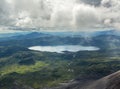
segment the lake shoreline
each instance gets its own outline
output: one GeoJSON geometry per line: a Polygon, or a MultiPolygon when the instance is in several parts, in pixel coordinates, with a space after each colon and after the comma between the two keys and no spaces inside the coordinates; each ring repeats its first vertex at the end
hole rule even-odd
{"type": "Polygon", "coordinates": [[[100,48],[93,46],[88,46],[74,45],[59,45],[57,46],[36,46],[28,47],[29,50],[38,51],[47,52],[51,52],[64,53],[65,51],[72,52],[85,51],[96,51],[100,49],[100,48]]]}

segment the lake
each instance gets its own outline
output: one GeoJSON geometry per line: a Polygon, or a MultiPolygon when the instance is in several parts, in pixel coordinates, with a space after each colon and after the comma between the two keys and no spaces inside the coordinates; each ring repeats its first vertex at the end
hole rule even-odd
{"type": "Polygon", "coordinates": [[[97,47],[92,46],[88,46],[74,45],[60,45],[58,46],[33,46],[28,48],[29,50],[40,51],[47,52],[51,52],[64,53],[64,51],[74,52],[81,51],[95,51],[100,49],[97,47]]]}

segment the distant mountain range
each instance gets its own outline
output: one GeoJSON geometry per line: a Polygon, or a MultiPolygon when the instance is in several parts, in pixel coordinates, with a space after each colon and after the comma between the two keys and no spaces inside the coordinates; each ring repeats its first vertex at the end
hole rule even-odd
{"type": "Polygon", "coordinates": [[[60,36],[64,37],[67,36],[71,36],[76,37],[74,36],[79,37],[77,36],[89,37],[101,35],[115,35],[120,36],[120,31],[116,30],[109,30],[105,31],[95,31],[91,32],[87,31],[89,32],[85,31],[86,32],[82,31],[83,32],[76,31],[72,32],[74,31],[70,31],[66,32],[68,31],[64,32],[43,32],[49,34],[56,36],[60,36]]]}
{"type": "Polygon", "coordinates": [[[70,31],[60,32],[46,32],[48,31],[44,32],[34,31],[29,32],[31,31],[26,32],[22,31],[24,32],[9,33],[5,33],[3,35],[1,32],[0,37],[1,38],[10,37],[25,36],[22,38],[26,37],[30,38],[28,37],[37,37],[48,36],[52,35],[53,36],[58,36],[63,37],[70,36],[77,37],[81,36],[86,37],[94,36],[105,35],[115,35],[120,36],[120,31],[116,30],[108,30],[106,31],[101,31],[87,32],[88,31],[84,32],[74,32],[70,31]]]}
{"type": "Polygon", "coordinates": [[[5,45],[9,44],[13,45],[14,44],[23,45],[27,47],[29,46],[44,45],[78,45],[95,46],[100,47],[102,49],[107,49],[105,48],[114,49],[119,49],[120,47],[119,48],[120,40],[120,32],[116,30],[111,30],[107,31],[99,31],[91,33],[87,32],[82,33],[76,32],[32,32],[26,33],[8,34],[4,34],[4,37],[2,33],[1,36],[3,36],[0,40],[0,42],[2,42],[0,45],[5,45]],[[8,41],[7,43],[3,41],[8,41]]]}

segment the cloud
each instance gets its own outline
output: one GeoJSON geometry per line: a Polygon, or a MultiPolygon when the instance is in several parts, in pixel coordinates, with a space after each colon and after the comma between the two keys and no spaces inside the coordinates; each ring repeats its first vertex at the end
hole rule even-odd
{"type": "Polygon", "coordinates": [[[100,24],[100,19],[99,18],[100,14],[97,12],[99,12],[98,9],[97,9],[93,6],[83,4],[79,5],[79,4],[75,6],[73,10],[75,11],[73,12],[74,14],[73,13],[74,17],[75,25],[78,27],[87,27],[85,26],[90,27],[94,27],[100,24]]]}
{"type": "Polygon", "coordinates": [[[12,30],[11,28],[11,31],[8,27],[0,26],[0,34],[8,33],[12,33],[21,32],[23,31],[17,30],[12,30]]]}
{"type": "Polygon", "coordinates": [[[83,2],[83,3],[92,5],[96,6],[100,6],[101,2],[101,0],[75,0],[78,2],[83,2]]]}
{"type": "Polygon", "coordinates": [[[8,11],[9,6],[7,4],[4,0],[1,0],[0,3],[0,23],[1,25],[8,24],[6,22],[10,20],[9,18],[7,19],[5,18],[9,16],[9,9],[8,11]]]}
{"type": "Polygon", "coordinates": [[[105,15],[104,16],[104,21],[105,25],[111,26],[116,28],[119,29],[120,29],[120,25],[119,27],[120,21],[120,14],[119,16],[120,12],[120,1],[118,0],[102,0],[101,4],[104,8],[105,15]],[[107,23],[106,24],[106,22],[107,22],[107,23]]]}
{"type": "Polygon", "coordinates": [[[120,25],[120,15],[119,17],[120,11],[119,12],[120,6],[120,1],[118,0],[1,0],[0,3],[0,25],[3,26],[9,26],[28,27],[51,27],[62,27],[79,28],[94,28],[111,27],[115,28],[120,29],[119,23],[120,25]]]}

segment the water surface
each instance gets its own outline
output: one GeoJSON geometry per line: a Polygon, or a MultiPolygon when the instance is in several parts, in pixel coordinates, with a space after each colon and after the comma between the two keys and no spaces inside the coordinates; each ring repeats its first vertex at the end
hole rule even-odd
{"type": "Polygon", "coordinates": [[[81,51],[95,51],[100,49],[97,47],[92,46],[88,46],[74,45],[60,45],[58,46],[33,46],[28,48],[28,49],[36,51],[45,51],[43,52],[47,51],[45,52],[51,52],[64,53],[64,51],[74,52],[81,51]]]}

